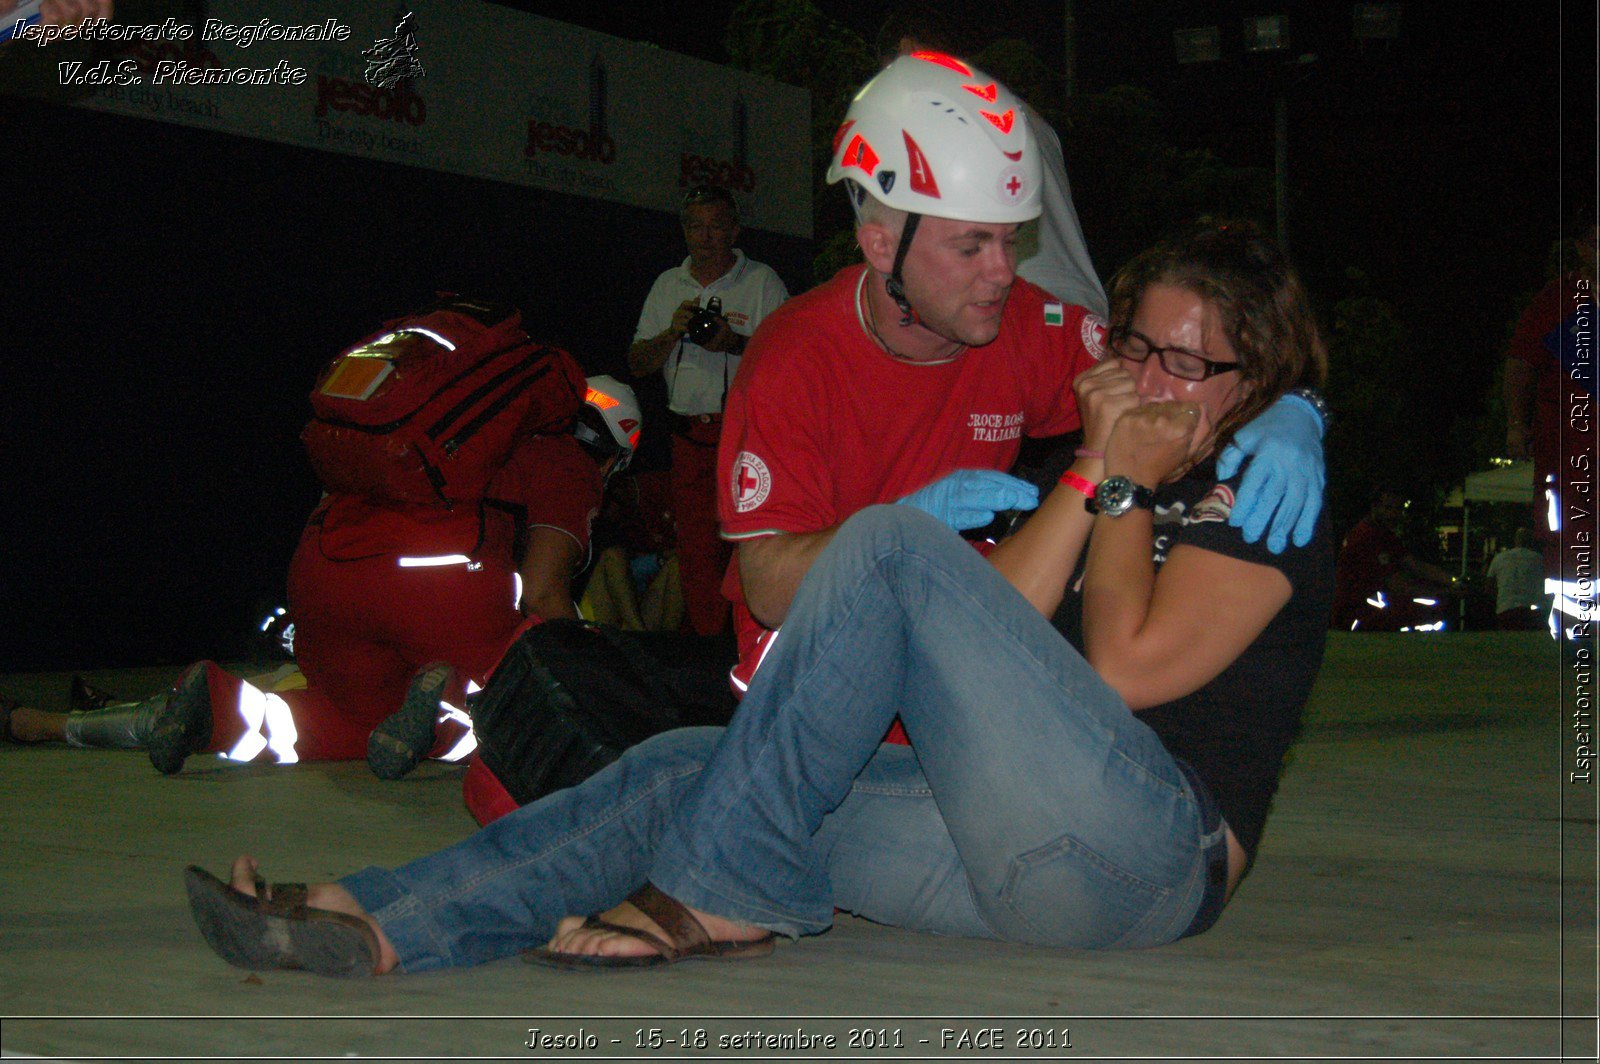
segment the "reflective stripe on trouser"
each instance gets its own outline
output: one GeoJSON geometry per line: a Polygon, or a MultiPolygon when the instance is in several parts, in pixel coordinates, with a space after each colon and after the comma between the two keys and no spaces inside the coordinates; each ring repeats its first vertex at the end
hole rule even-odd
{"type": "Polygon", "coordinates": [[[166,706],[167,692],[139,702],[118,704],[95,710],[70,712],[63,723],[63,738],[69,745],[84,748],[144,749],[152,730],[157,714],[166,706]]]}
{"type": "MultiPolygon", "coordinates": [[[[436,741],[448,741],[455,732],[455,742],[444,752],[431,755],[437,759],[450,762],[461,761],[474,753],[478,746],[478,741],[473,731],[471,718],[467,713],[448,702],[440,700],[440,712],[435,725],[436,741]]],[[[476,685],[469,682],[469,690],[476,685]]]]}
{"type": "Polygon", "coordinates": [[[264,692],[246,682],[241,682],[236,707],[239,718],[245,726],[245,732],[229,749],[219,753],[223,758],[235,761],[251,761],[269,754],[267,759],[284,764],[296,763],[300,758],[294,747],[299,735],[288,705],[280,696],[264,692]]]}
{"type": "Polygon", "coordinates": [[[1597,614],[1596,583],[1594,579],[1564,581],[1548,577],[1545,582],[1545,594],[1553,596],[1549,620],[1549,628],[1553,638],[1561,639],[1564,632],[1567,639],[1577,639],[1592,634],[1594,622],[1600,618],[1597,614]],[[1564,617],[1572,620],[1570,625],[1564,622],[1564,617]]]}

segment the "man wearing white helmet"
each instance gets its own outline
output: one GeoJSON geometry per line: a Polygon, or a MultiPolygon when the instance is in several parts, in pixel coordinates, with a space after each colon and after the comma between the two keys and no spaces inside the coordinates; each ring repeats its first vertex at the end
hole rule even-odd
{"type": "MultiPolygon", "coordinates": [[[[1064,302],[1076,304],[1104,317],[1108,308],[1106,294],[1089,253],[1074,202],[1064,154],[1056,131],[1023,100],[1023,110],[1036,140],[1041,169],[1041,212],[1035,225],[1024,228],[1019,243],[1017,273],[1064,302]]],[[[956,54],[969,54],[954,43],[959,35],[954,23],[940,12],[920,4],[904,4],[893,10],[878,31],[877,50],[885,65],[897,57],[930,50],[956,54]]]]}
{"type": "MultiPolygon", "coordinates": [[[[741,656],[734,685],[746,686],[805,573],[841,521],[868,505],[899,500],[927,510],[959,530],[986,525],[999,510],[1032,508],[1039,499],[1033,486],[1004,474],[1017,458],[1022,436],[1051,436],[1079,427],[1071,380],[1102,357],[1104,320],[1082,308],[1058,302],[1014,273],[1017,229],[1041,213],[1040,149],[1018,99],[982,71],[941,53],[921,52],[896,60],[859,92],[837,135],[828,181],[844,182],[858,213],[857,238],[867,263],[780,307],[749,347],[744,371],[730,392],[721,453],[723,534],[739,545],[725,590],[734,601],[741,656]]],[[[1278,520],[1310,533],[1292,490],[1278,520]]],[[[1321,491],[1302,488],[1302,494],[1314,519],[1321,491]]],[[[1316,444],[1321,422],[1307,430],[1316,444]]]]}
{"type": "Polygon", "coordinates": [[[1070,380],[1098,359],[1105,323],[1081,308],[1049,300],[1040,290],[1015,278],[1015,241],[1019,226],[1040,213],[1039,154],[1018,102],[1006,88],[958,60],[933,52],[897,59],[859,93],[836,137],[829,182],[844,182],[858,215],[857,238],[866,262],[780,307],[748,346],[745,369],[730,391],[721,453],[723,534],[739,545],[725,590],[733,600],[742,658],[734,683],[742,688],[810,563],[840,522],[867,505],[906,498],[950,521],[960,509],[972,511],[957,527],[980,527],[997,511],[1036,505],[1035,488],[1001,473],[1015,462],[1023,433],[1046,437],[1078,427],[1070,380]]]}

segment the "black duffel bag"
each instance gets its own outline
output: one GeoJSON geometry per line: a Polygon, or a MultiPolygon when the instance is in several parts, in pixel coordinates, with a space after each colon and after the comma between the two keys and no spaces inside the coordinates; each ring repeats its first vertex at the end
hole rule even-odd
{"type": "Polygon", "coordinates": [[[498,665],[486,687],[467,700],[479,744],[478,755],[519,805],[581,782],[618,758],[626,749],[660,732],[683,726],[727,725],[736,705],[727,676],[737,654],[732,639],[651,632],[626,632],[584,621],[553,619],[524,632],[498,665]]]}

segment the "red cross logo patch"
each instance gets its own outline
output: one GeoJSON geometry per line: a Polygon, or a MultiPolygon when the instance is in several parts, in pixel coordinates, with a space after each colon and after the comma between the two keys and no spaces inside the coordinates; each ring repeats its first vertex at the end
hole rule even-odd
{"type": "Polygon", "coordinates": [[[1103,361],[1105,356],[1105,339],[1107,332],[1107,323],[1097,315],[1089,313],[1081,321],[1081,337],[1085,348],[1096,361],[1103,361]]]}
{"type": "Polygon", "coordinates": [[[733,464],[731,490],[736,512],[745,513],[757,508],[768,498],[771,488],[771,475],[765,463],[753,453],[746,451],[740,453],[733,464]]]}
{"type": "Polygon", "coordinates": [[[1026,195],[1029,190],[1025,181],[1023,168],[1019,165],[1013,165],[1005,168],[999,176],[997,191],[1002,202],[1013,204],[1020,202],[1026,195]]]}

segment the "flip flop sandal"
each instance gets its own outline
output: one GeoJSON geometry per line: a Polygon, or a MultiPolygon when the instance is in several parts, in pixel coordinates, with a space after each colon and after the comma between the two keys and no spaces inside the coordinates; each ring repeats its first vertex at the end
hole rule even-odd
{"type": "Polygon", "coordinates": [[[381,951],[376,934],[365,921],[355,916],[306,906],[306,885],[293,883],[269,885],[258,876],[256,882],[257,897],[242,893],[198,866],[189,866],[183,875],[193,917],[208,945],[229,964],[251,970],[303,970],[324,976],[359,977],[375,975],[381,951]]]}
{"type": "Polygon", "coordinates": [[[584,922],[585,929],[610,931],[640,940],[652,946],[658,952],[641,956],[597,956],[573,954],[541,948],[526,950],[520,955],[525,962],[566,970],[605,971],[657,968],[692,959],[725,960],[755,958],[773,953],[776,936],[770,932],[758,939],[748,941],[712,940],[704,927],[685,906],[648,882],[625,900],[665,931],[665,938],[646,930],[615,924],[591,915],[584,922]]]}

